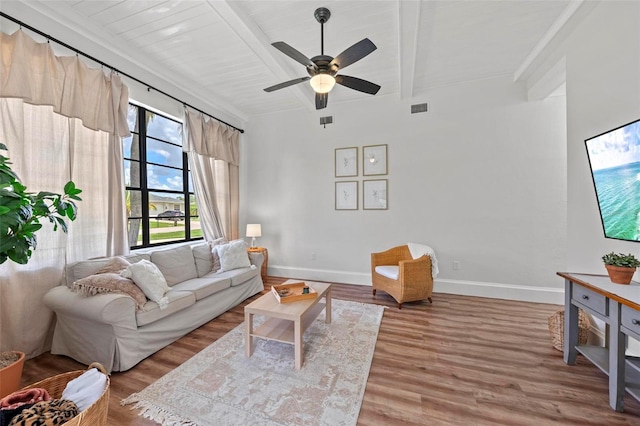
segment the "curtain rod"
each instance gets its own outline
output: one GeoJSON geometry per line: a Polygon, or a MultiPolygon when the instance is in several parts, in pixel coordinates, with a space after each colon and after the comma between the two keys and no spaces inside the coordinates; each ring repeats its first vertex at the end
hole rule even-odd
{"type": "Polygon", "coordinates": [[[10,20],[17,24],[50,40],[87,58],[97,63],[131,79],[142,85],[147,87],[148,90],[153,90],[178,102],[212,118],[244,134],[244,130],[230,124],[222,120],[171,95],[132,76],[114,67],[59,40],[1,11],[0,12],[0,16],[10,20]]]}

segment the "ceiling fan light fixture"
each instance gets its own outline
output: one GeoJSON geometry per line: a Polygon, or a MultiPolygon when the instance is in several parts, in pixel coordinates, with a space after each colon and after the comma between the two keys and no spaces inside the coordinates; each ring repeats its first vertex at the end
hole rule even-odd
{"type": "Polygon", "coordinates": [[[314,76],[310,79],[310,84],[313,89],[316,93],[320,93],[322,94],[330,92],[335,85],[336,81],[334,77],[328,74],[321,73],[314,76]]]}

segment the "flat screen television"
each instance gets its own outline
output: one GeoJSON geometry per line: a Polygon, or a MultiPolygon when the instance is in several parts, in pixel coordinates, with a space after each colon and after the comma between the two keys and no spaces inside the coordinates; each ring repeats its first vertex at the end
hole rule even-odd
{"type": "Polygon", "coordinates": [[[599,210],[604,232],[606,238],[640,242],[640,119],[601,134],[585,140],[586,147],[599,210]]]}

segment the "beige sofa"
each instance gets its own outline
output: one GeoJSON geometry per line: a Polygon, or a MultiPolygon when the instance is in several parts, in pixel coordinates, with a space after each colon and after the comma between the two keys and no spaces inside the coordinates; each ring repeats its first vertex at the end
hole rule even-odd
{"type": "Polygon", "coordinates": [[[124,257],[132,263],[146,258],[159,267],[171,289],[167,294],[169,305],[161,310],[156,302],[149,301],[138,311],[134,299],[126,294],[111,293],[85,297],[71,290],[75,281],[93,274],[110,262],[110,258],[83,261],[70,264],[66,267],[66,282],[48,292],[44,298],[45,305],[54,311],[57,317],[53,338],[51,353],[66,355],[82,363],[100,362],[108,371],[126,371],[145,358],[264,289],[260,273],[263,257],[262,253],[248,253],[253,266],[221,272],[212,272],[213,260],[208,243],[157,249],[124,257]]]}

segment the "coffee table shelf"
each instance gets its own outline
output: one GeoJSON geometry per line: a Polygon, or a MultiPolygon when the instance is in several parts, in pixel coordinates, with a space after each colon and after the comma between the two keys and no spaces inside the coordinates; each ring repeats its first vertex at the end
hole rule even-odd
{"type": "MultiPolygon", "coordinates": [[[[282,343],[295,344],[295,336],[294,323],[293,321],[276,318],[268,318],[266,321],[251,333],[251,336],[282,342],[282,343]]],[[[318,303],[302,316],[302,326],[301,330],[303,334],[325,307],[325,303],[318,303]]]]}

